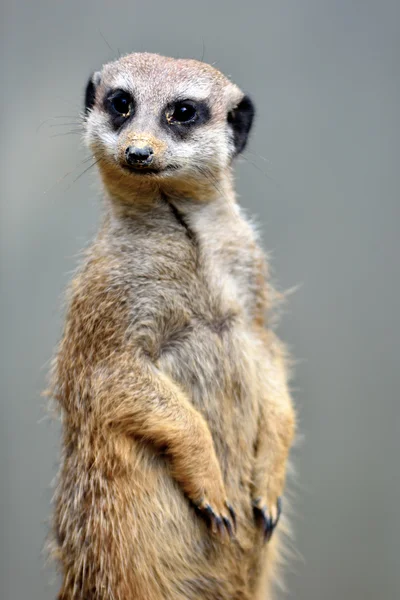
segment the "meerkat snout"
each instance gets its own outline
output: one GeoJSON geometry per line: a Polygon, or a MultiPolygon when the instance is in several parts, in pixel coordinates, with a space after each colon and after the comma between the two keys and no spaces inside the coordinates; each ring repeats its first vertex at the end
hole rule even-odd
{"type": "Polygon", "coordinates": [[[125,155],[128,165],[135,167],[144,168],[151,164],[153,159],[154,153],[153,149],[149,146],[139,147],[141,146],[128,146],[125,151],[125,155]]]}

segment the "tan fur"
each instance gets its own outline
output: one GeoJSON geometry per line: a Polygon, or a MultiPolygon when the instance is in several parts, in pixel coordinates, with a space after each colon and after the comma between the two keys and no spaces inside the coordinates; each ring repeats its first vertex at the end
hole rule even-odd
{"type": "Polygon", "coordinates": [[[94,108],[87,120],[87,139],[98,161],[105,189],[106,207],[103,225],[71,287],[66,325],[53,368],[52,393],[62,409],[63,449],[54,513],[55,552],[63,578],[59,600],[251,600],[264,598],[272,578],[279,530],[267,545],[252,512],[255,498],[275,516],[277,498],[283,494],[287,457],[294,433],[294,415],[288,391],[284,348],[267,325],[270,296],[265,260],[254,233],[237,206],[232,184],[230,139],[226,129],[226,112],[236,105],[243,94],[213,68],[201,63],[140,54],[128,56],[103,68],[94,108]],[[100,100],[105,88],[117,79],[133,86],[152,114],[178,86],[214,100],[211,122],[188,143],[170,142],[153,119],[142,114],[118,138],[108,131],[100,100]],[[137,176],[121,169],[121,148],[134,137],[152,141],[158,161],[180,153],[182,170],[168,176],[137,176]],[[226,531],[210,528],[202,511],[208,503],[217,514],[231,520],[227,500],[237,514],[237,533],[231,541],[226,531]],[[192,142],[213,159],[204,178],[191,167],[198,156],[192,142]]]}

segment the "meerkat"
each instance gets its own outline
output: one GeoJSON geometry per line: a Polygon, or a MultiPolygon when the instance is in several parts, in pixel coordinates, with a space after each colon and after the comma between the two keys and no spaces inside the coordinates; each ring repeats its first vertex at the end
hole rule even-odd
{"type": "Polygon", "coordinates": [[[280,530],[278,525],[288,456],[295,429],[295,418],[288,386],[286,351],[269,326],[271,294],[266,261],[253,228],[243,216],[235,197],[232,164],[246,145],[254,114],[253,101],[218,70],[200,61],[137,52],[107,64],[90,78],[85,95],[84,138],[97,163],[104,191],[104,216],[101,227],[71,285],[65,328],[53,363],[51,393],[62,410],[62,459],[54,501],[54,551],[63,579],[57,600],[258,600],[270,598],[280,530]]]}

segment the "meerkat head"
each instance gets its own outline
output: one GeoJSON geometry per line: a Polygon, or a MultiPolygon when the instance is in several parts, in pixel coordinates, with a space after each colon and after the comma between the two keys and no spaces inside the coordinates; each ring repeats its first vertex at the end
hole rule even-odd
{"type": "Polygon", "coordinates": [[[168,58],[153,54],[130,54],[106,65],[91,77],[87,85],[85,97],[85,139],[98,161],[100,170],[107,186],[130,188],[147,186],[171,189],[188,182],[204,185],[219,178],[223,172],[228,170],[233,160],[245,147],[254,115],[254,107],[250,99],[221,73],[211,66],[196,60],[168,58]]]}

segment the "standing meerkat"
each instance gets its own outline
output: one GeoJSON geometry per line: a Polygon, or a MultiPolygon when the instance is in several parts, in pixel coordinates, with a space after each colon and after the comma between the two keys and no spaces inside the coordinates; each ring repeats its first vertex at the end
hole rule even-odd
{"type": "Polygon", "coordinates": [[[55,498],[54,550],[63,578],[58,600],[249,600],[269,598],[279,536],[271,534],[279,520],[288,454],[294,434],[295,418],[288,390],[284,348],[268,326],[270,298],[265,258],[253,230],[237,206],[233,184],[232,161],[245,147],[254,112],[251,100],[215,68],[195,60],[178,60],[151,54],[131,54],[107,65],[88,82],[85,100],[85,140],[96,159],[104,187],[105,215],[99,232],[71,286],[66,324],[53,366],[51,393],[61,407],[63,431],[62,461],[55,498]]]}

